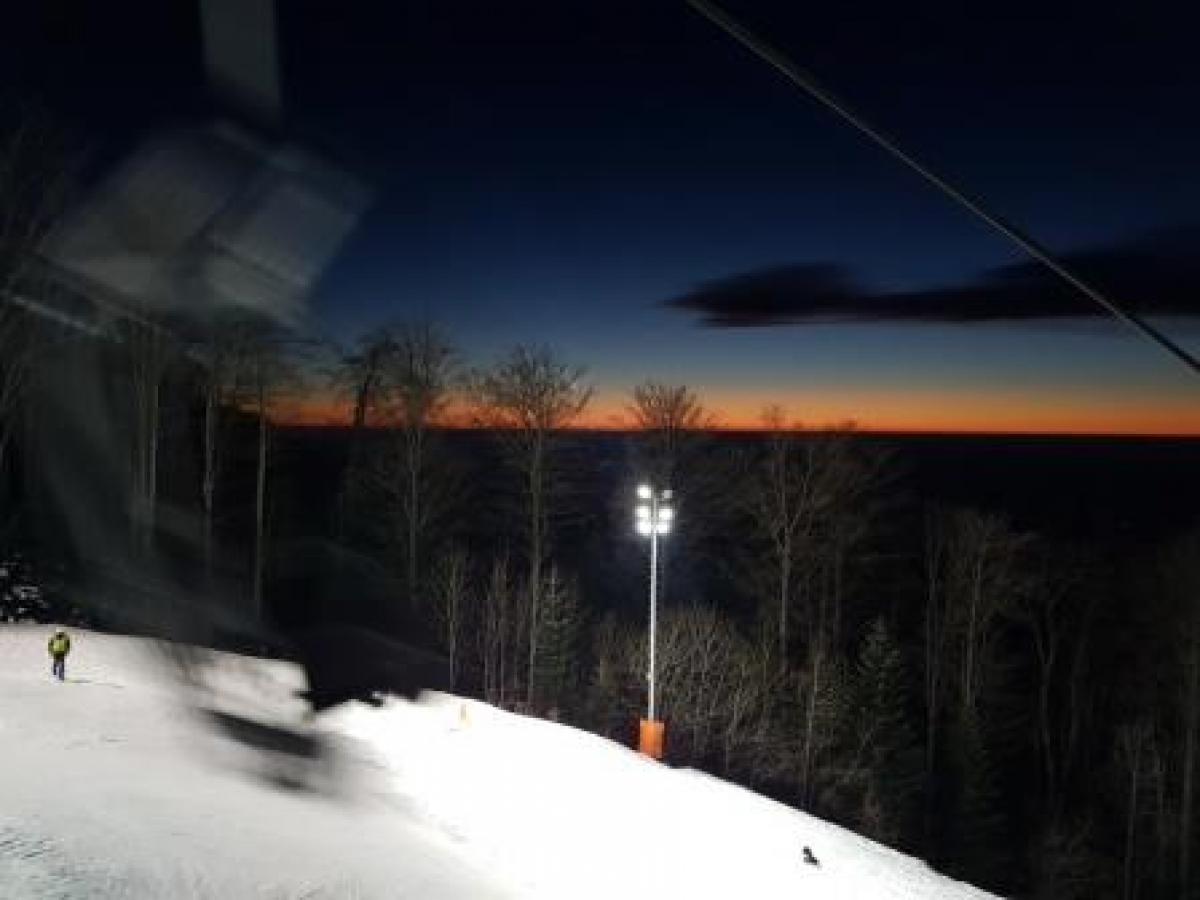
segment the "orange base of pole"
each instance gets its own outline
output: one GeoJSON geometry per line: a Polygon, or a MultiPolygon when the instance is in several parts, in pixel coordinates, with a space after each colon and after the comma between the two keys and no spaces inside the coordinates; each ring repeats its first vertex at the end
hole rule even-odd
{"type": "Polygon", "coordinates": [[[655,760],[661,760],[663,756],[665,732],[664,722],[653,720],[641,719],[639,733],[639,752],[655,760]]]}

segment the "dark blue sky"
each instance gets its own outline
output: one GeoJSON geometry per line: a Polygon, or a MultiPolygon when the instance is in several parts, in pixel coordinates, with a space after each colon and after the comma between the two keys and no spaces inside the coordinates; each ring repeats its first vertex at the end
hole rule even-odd
{"type": "MultiPolygon", "coordinates": [[[[359,171],[373,185],[376,203],[313,299],[319,322],[340,339],[382,321],[422,314],[442,321],[471,355],[485,358],[518,340],[547,341],[591,368],[601,388],[601,416],[618,408],[617,394],[645,376],[686,380],[700,387],[729,421],[744,420],[766,402],[783,402],[804,419],[851,418],[882,427],[967,427],[1144,430],[1200,430],[1200,385],[1107,323],[962,327],[935,323],[713,330],[663,303],[705,281],[782,264],[835,262],[875,290],[917,290],[971,279],[983,269],[1016,261],[1019,254],[803,96],[679,1],[335,3],[291,0],[280,7],[288,127],[359,171]]],[[[1200,64],[1182,7],[1009,3],[987,11],[973,6],[808,4],[729,0],[724,4],[903,144],[1058,251],[1123,241],[1150,229],[1197,222],[1200,64]]],[[[58,12],[29,26],[42,34],[58,32],[43,55],[86,60],[87,87],[59,67],[49,79],[60,102],[74,101],[103,133],[201,105],[193,9],[140,3],[128,20],[75,3],[51,4],[58,12]]]]}
{"type": "MultiPolygon", "coordinates": [[[[1009,248],[802,96],[680,2],[416,5],[407,17],[365,13],[354,3],[341,20],[319,15],[320,2],[295,15],[287,71],[296,106],[314,130],[344,139],[380,168],[381,200],[355,272],[390,263],[378,246],[409,244],[431,268],[467,255],[491,273],[544,271],[544,302],[578,281],[580,256],[593,277],[631,295],[643,284],[654,300],[692,280],[775,262],[806,259],[842,261],[881,286],[910,287],[961,277],[1014,257],[1009,248]]],[[[996,16],[906,9],[877,14],[779,13],[772,8],[812,4],[729,4],[883,127],[1052,245],[1064,249],[1193,218],[1200,182],[1192,174],[1200,139],[1193,109],[1200,71],[1182,29],[1145,11],[1046,14],[1038,5],[996,16]]],[[[444,272],[414,272],[418,285],[436,291],[444,272]]],[[[463,290],[477,288],[464,272],[463,290]]]]}

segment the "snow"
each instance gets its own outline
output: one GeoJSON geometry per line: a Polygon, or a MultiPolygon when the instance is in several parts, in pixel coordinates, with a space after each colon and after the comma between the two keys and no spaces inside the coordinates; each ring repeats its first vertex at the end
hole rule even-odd
{"type": "Polygon", "coordinates": [[[51,628],[0,625],[0,883],[5,900],[86,896],[97,898],[430,898],[730,898],[983,898],[991,895],[939,875],[920,862],[828,823],[698,772],[672,769],[586,732],[446,695],[428,695],[419,702],[389,701],[380,709],[352,703],[321,716],[313,732],[336,750],[330,763],[305,763],[245,747],[202,723],[197,706],[300,729],[304,709],[291,695],[304,679],[292,665],[215,654],[199,686],[182,684],[148,641],[75,631],[66,684],[51,680],[45,647],[51,628]],[[804,864],[803,846],[811,847],[821,867],[804,864]]]}
{"type": "Polygon", "coordinates": [[[410,814],[391,791],[371,791],[349,766],[324,780],[309,772],[317,790],[282,789],[270,779],[292,766],[218,736],[201,722],[190,701],[212,701],[222,709],[295,721],[301,705],[288,702],[289,689],[302,681],[293,667],[231,657],[218,658],[212,673],[213,691],[187,692],[146,641],[74,631],[65,684],[50,679],[45,627],[0,626],[0,895],[6,900],[33,898],[180,898],[186,900],[237,898],[340,898],[499,898],[520,896],[516,889],[472,862],[468,853],[434,825],[410,814]]]}

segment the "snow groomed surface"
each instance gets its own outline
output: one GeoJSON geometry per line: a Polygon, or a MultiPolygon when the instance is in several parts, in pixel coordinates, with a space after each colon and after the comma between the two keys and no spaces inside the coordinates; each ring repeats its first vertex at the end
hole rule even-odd
{"type": "Polygon", "coordinates": [[[213,655],[198,684],[184,685],[149,641],[76,631],[65,684],[50,679],[46,626],[4,626],[0,628],[0,884],[5,898],[355,898],[709,898],[984,898],[992,895],[936,874],[922,862],[700,772],[670,769],[586,732],[442,694],[372,707],[354,703],[328,712],[309,729],[293,692],[303,686],[301,673],[290,665],[222,654],[213,655]],[[225,721],[283,726],[283,734],[310,737],[328,751],[316,760],[281,752],[212,725],[214,714],[225,721]],[[821,865],[805,864],[803,847],[811,847],[821,865]]]}

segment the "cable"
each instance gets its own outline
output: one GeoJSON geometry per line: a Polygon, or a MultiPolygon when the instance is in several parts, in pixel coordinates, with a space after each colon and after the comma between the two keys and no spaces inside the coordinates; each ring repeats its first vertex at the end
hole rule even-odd
{"type": "Polygon", "coordinates": [[[978,201],[968,196],[900,148],[897,144],[865,121],[844,103],[822,88],[781,51],[752,33],[708,0],[685,0],[691,7],[770,65],[811,96],[960,205],[1003,235],[1116,318],[1175,357],[1195,374],[1200,375],[1200,360],[1137,315],[1122,308],[1055,259],[1033,239],[990,212],[978,201]]]}

